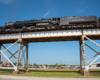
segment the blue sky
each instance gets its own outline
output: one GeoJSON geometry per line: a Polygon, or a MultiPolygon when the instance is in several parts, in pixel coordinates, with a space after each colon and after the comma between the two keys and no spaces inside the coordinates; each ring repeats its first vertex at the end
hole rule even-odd
{"type": "MultiPolygon", "coordinates": [[[[90,16],[94,15],[98,17],[100,16],[100,0],[0,0],[0,26],[4,26],[5,23],[10,22],[20,21],[27,20],[35,19],[48,18],[58,17],[73,16],[90,16]]],[[[34,64],[32,63],[43,64],[54,64],[56,63],[60,64],[61,61],[61,59],[63,64],[75,64],[75,63],[79,64],[79,42],[77,41],[66,41],[62,42],[49,42],[29,43],[29,63],[34,64]]],[[[86,47],[87,61],[94,55],[96,54],[91,50],[86,47]]],[[[91,43],[92,42],[86,41],[87,43],[88,44],[92,46],[98,51],[100,50],[100,49],[91,43]]],[[[14,46],[13,49],[10,50],[13,52],[15,52],[16,48],[18,48],[18,44],[14,46]]],[[[12,44],[5,44],[6,48],[7,47],[12,44]]],[[[6,60],[2,55],[2,61],[6,60]]],[[[4,53],[9,57],[10,55],[8,53],[4,53]]],[[[15,60],[12,58],[11,60],[14,62],[15,60]]],[[[95,41],[100,44],[100,41],[95,41]]],[[[2,50],[4,50],[3,47],[2,50]]],[[[100,59],[98,60],[99,62],[100,60],[100,59]]]]}

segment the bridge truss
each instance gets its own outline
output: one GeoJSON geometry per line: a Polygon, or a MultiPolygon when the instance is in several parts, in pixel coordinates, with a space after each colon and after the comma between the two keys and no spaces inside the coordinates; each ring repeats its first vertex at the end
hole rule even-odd
{"type": "MultiPolygon", "coordinates": [[[[24,66],[25,66],[25,70],[28,71],[28,43],[33,42],[43,42],[58,41],[79,41],[80,49],[80,73],[84,74],[85,75],[89,75],[89,73],[88,69],[90,69],[90,67],[89,66],[94,63],[94,61],[96,61],[99,57],[100,59],[100,53],[96,51],[91,47],[85,43],[85,40],[89,40],[90,41],[96,45],[100,47],[100,45],[93,41],[93,39],[98,39],[96,40],[100,39],[100,29],[98,28],[93,28],[89,29],[80,29],[66,30],[62,30],[46,31],[30,32],[14,33],[4,34],[0,34],[0,42],[1,46],[5,48],[5,50],[3,51],[0,50],[1,53],[0,56],[1,54],[8,60],[4,62],[6,63],[8,61],[13,65],[13,69],[18,72],[19,70],[19,63],[23,65],[24,66]],[[96,55],[93,57],[87,62],[86,59],[85,45],[91,49],[95,52],[96,52],[96,55]],[[8,50],[12,47],[17,43],[19,43],[19,49],[13,54],[8,50]],[[20,59],[19,59],[21,48],[22,50],[24,46],[26,47],[25,52],[24,50],[22,56],[23,57],[20,59]],[[15,66],[10,59],[12,57],[13,57],[17,60],[17,64],[15,66]],[[13,43],[10,47],[6,48],[3,44],[7,44],[8,43],[13,43]],[[12,56],[8,58],[4,53],[6,52],[7,50],[11,55],[12,56]],[[88,65],[87,65],[91,60],[95,58],[96,57],[97,57],[96,59],[88,65]],[[22,61],[22,58],[25,60],[25,65],[20,61],[22,61]],[[84,66],[84,71],[83,73],[82,66],[82,62],[85,64],[83,64],[84,66]],[[17,57],[15,57],[15,54],[18,53],[17,57]],[[26,51],[26,56],[24,59],[24,57],[26,51]]],[[[2,67],[0,67],[0,68],[4,68],[2,67]]]]}

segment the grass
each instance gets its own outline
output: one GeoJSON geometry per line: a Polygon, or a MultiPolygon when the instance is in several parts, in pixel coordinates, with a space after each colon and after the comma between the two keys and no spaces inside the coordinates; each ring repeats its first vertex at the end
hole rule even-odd
{"type": "MultiPolygon", "coordinates": [[[[12,74],[13,70],[2,70],[4,71],[0,72],[0,75],[9,75],[22,76],[28,76],[33,77],[31,76],[38,77],[56,77],[69,78],[81,78],[85,77],[77,72],[80,70],[76,69],[68,69],[62,70],[64,69],[60,70],[62,69],[57,70],[53,70],[52,68],[51,70],[45,69],[47,70],[41,69],[37,69],[31,70],[31,68],[29,73],[24,73],[24,70],[20,70],[21,73],[19,74],[12,74]]],[[[87,76],[87,78],[100,78],[100,70],[90,70],[90,75],[92,76],[87,76]]]]}

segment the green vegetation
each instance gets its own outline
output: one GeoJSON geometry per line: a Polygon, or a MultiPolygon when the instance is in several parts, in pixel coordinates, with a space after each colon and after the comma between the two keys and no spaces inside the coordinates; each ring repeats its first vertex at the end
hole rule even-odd
{"type": "MultiPolygon", "coordinates": [[[[77,72],[80,70],[76,69],[68,69],[62,70],[64,69],[60,70],[62,69],[57,70],[49,69],[51,70],[47,69],[43,70],[44,69],[37,69],[31,70],[31,68],[29,73],[24,73],[24,70],[20,70],[21,73],[19,74],[12,74],[13,70],[4,70],[0,72],[0,75],[9,75],[22,76],[29,76],[42,77],[62,77],[65,78],[63,77],[70,78],[81,78],[85,77],[77,72]]],[[[90,70],[90,72],[91,76],[87,76],[87,77],[94,78],[98,78],[99,77],[100,79],[100,69],[98,70],[90,70]]]]}
{"type": "Polygon", "coordinates": [[[4,63],[2,62],[4,61],[0,61],[0,64],[4,63]]]}
{"type": "Polygon", "coordinates": [[[52,72],[54,71],[55,72],[61,71],[59,72],[75,72],[73,71],[78,72],[80,70],[78,69],[31,69],[31,68],[28,70],[33,71],[38,71],[43,72],[41,71],[46,71],[49,72],[47,71],[52,72]]]}
{"type": "MultiPolygon", "coordinates": [[[[52,67],[54,68],[57,67],[66,66],[68,65],[62,64],[63,65],[58,65],[58,63],[57,63],[53,65],[51,65],[45,64],[46,68],[48,65],[48,67],[52,67]]],[[[34,62],[33,66],[44,66],[42,64],[38,65],[40,64],[35,64],[34,62]]],[[[32,67],[32,64],[29,64],[29,67],[31,65],[32,67]]]]}

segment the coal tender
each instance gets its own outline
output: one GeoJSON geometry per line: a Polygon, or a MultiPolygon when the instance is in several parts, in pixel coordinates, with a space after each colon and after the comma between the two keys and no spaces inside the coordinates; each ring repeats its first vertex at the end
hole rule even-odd
{"type": "Polygon", "coordinates": [[[97,17],[95,16],[86,16],[80,17],[77,16],[73,17],[64,17],[60,19],[60,25],[64,25],[77,24],[88,24],[92,23],[96,24],[97,22],[97,17]]]}

